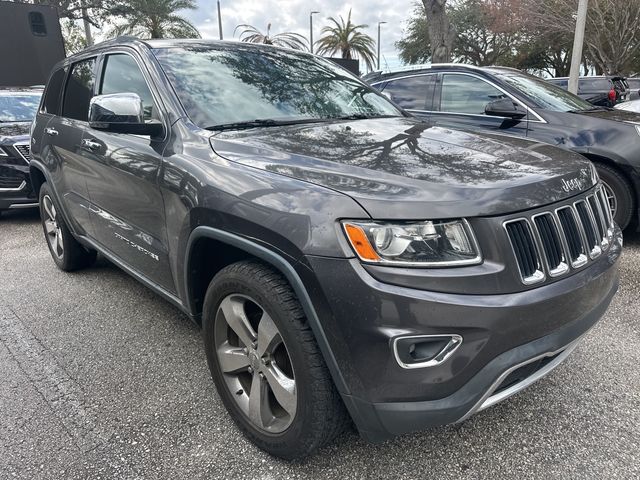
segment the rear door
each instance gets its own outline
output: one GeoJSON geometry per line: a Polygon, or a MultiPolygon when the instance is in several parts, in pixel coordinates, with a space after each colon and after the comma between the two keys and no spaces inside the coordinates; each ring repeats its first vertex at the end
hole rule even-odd
{"type": "Polygon", "coordinates": [[[50,174],[54,189],[60,202],[74,231],[79,234],[86,234],[90,227],[88,210],[89,203],[86,181],[88,172],[83,163],[81,144],[82,137],[88,126],[87,120],[89,104],[95,84],[96,72],[96,58],[92,57],[75,63],[70,66],[68,75],[59,74],[63,77],[52,77],[49,89],[53,88],[53,82],[64,81],[64,87],[59,106],[57,105],[53,90],[50,97],[48,90],[43,106],[45,112],[40,114],[45,121],[37,121],[38,126],[42,126],[42,132],[34,130],[34,139],[40,139],[39,156],[50,174]]]}
{"type": "MultiPolygon", "coordinates": [[[[140,135],[123,134],[88,128],[83,139],[83,150],[84,164],[88,172],[87,186],[90,194],[93,229],[93,237],[105,248],[125,263],[158,285],[173,292],[174,288],[173,281],[169,268],[163,199],[158,186],[158,177],[162,162],[162,153],[166,143],[164,138],[158,139],[140,135]]],[[[159,108],[159,95],[153,95],[150,80],[142,68],[143,63],[131,54],[125,51],[106,55],[101,60],[97,94],[136,93],[142,99],[146,120],[153,119],[163,121],[163,115],[159,108]]],[[[165,133],[168,126],[165,121],[165,133]]]]}
{"type": "Polygon", "coordinates": [[[510,118],[486,115],[485,108],[489,102],[501,99],[509,98],[518,103],[524,108],[528,110],[526,106],[497,86],[478,76],[466,73],[446,72],[439,77],[435,95],[434,110],[431,114],[430,120],[437,125],[447,127],[496,132],[525,137],[527,132],[527,118],[516,120],[510,118]]]}
{"type": "Polygon", "coordinates": [[[433,107],[433,98],[435,89],[437,74],[418,74],[390,80],[383,84],[380,84],[381,90],[385,95],[397,104],[413,114],[427,120],[433,107]]]}

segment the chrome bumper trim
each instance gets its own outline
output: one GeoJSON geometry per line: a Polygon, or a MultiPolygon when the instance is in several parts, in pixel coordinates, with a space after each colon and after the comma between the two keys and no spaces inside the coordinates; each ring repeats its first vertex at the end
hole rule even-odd
{"type": "Polygon", "coordinates": [[[455,423],[463,422],[471,416],[504,400],[523,390],[542,378],[547,375],[564,361],[571,353],[582,339],[582,336],[558,350],[542,354],[514,366],[503,372],[471,410],[455,423]],[[507,376],[517,369],[544,358],[557,355],[557,357],[529,376],[517,383],[495,394],[495,390],[500,386],[507,376]]]}
{"type": "Polygon", "coordinates": [[[8,207],[10,209],[17,209],[30,208],[34,208],[39,206],[39,203],[28,203],[26,204],[13,204],[8,207]]]}
{"type": "Polygon", "coordinates": [[[22,190],[26,187],[27,183],[26,180],[23,180],[23,181],[18,187],[14,188],[0,188],[0,192],[17,192],[22,190]]]}

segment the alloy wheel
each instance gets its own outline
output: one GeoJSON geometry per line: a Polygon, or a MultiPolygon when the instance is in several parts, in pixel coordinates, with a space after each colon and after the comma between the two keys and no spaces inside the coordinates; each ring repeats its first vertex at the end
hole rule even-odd
{"type": "Polygon", "coordinates": [[[602,181],[604,189],[609,205],[611,212],[613,218],[615,218],[618,206],[617,198],[612,188],[606,183],[602,181]]]}
{"type": "Polygon", "coordinates": [[[47,240],[52,252],[58,259],[62,259],[64,254],[63,235],[59,224],[57,220],[57,211],[49,195],[45,195],[43,198],[44,216],[44,224],[47,240]]]}
{"type": "Polygon", "coordinates": [[[271,317],[256,301],[246,295],[232,294],[223,299],[217,311],[215,321],[215,345],[218,364],[231,395],[241,410],[256,428],[271,433],[282,433],[292,424],[297,408],[297,392],[295,378],[290,358],[280,331],[271,317]]]}

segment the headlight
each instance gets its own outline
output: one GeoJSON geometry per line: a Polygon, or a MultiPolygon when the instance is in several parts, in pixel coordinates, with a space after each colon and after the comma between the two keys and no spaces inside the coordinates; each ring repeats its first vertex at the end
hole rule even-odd
{"type": "Polygon", "coordinates": [[[471,228],[465,219],[416,222],[402,222],[395,223],[348,221],[342,223],[345,232],[355,252],[362,261],[388,265],[409,266],[431,266],[440,267],[478,264],[482,262],[480,251],[471,228]]]}
{"type": "Polygon", "coordinates": [[[5,150],[1,147],[0,148],[0,157],[4,157],[9,156],[5,150]]]}

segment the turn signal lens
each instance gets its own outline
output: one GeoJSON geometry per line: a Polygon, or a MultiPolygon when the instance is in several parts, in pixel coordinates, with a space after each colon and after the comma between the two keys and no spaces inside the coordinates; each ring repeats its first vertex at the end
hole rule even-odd
{"type": "Polygon", "coordinates": [[[360,258],[364,260],[375,261],[381,260],[375,251],[369,242],[366,235],[361,227],[345,222],[344,227],[351,244],[360,258]]]}

